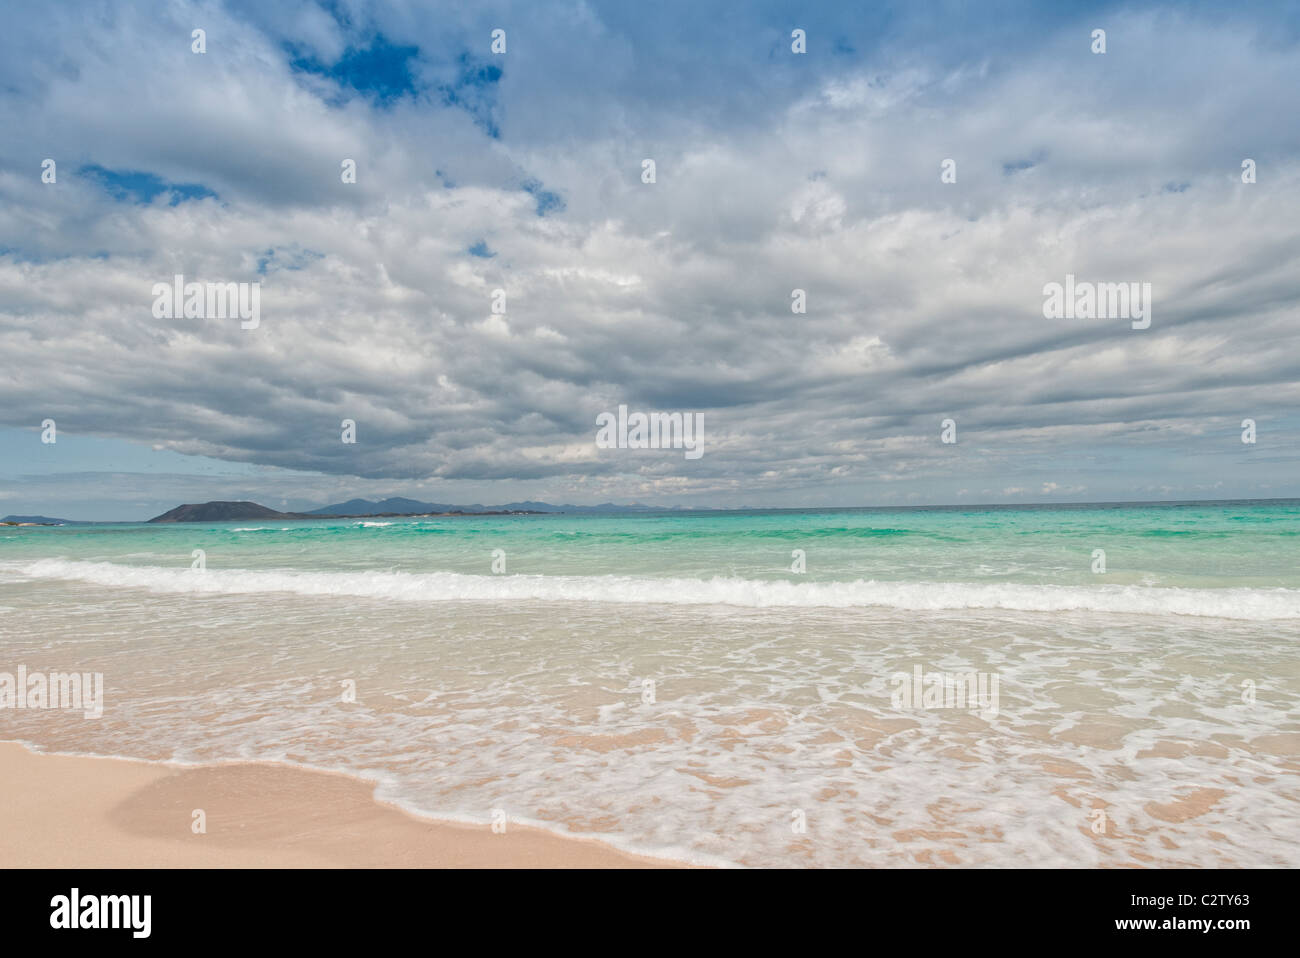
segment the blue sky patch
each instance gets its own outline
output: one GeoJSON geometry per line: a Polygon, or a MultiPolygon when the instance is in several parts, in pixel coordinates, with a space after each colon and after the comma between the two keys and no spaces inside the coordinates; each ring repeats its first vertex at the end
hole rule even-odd
{"type": "Polygon", "coordinates": [[[94,164],[79,167],[77,173],[95,181],[117,201],[149,204],[162,194],[169,194],[169,205],[175,206],[184,201],[211,197],[216,198],[217,194],[201,184],[170,182],[152,173],[141,171],[116,171],[94,164]]]}
{"type": "Polygon", "coordinates": [[[556,193],[543,189],[541,182],[535,179],[530,179],[521,184],[521,188],[533,196],[536,202],[536,212],[539,217],[544,216],[551,212],[563,212],[566,207],[564,200],[556,193]]]}
{"type": "Polygon", "coordinates": [[[281,270],[299,270],[324,257],[324,253],[299,246],[295,244],[290,246],[266,249],[259,257],[256,271],[261,275],[281,270]]]}
{"type": "Polygon", "coordinates": [[[439,88],[444,104],[465,110],[473,119],[475,123],[494,139],[500,139],[497,87],[503,74],[499,66],[473,58],[467,50],[461,53],[456,62],[456,78],[450,83],[443,84],[439,88]]]}
{"type": "Polygon", "coordinates": [[[329,78],[342,87],[372,98],[378,105],[387,106],[405,96],[412,96],[418,91],[410,62],[419,55],[419,46],[394,44],[381,34],[376,34],[365,47],[349,47],[338,61],[331,65],[323,64],[313,56],[301,54],[291,43],[284,46],[291,57],[290,65],[293,70],[329,78]]]}

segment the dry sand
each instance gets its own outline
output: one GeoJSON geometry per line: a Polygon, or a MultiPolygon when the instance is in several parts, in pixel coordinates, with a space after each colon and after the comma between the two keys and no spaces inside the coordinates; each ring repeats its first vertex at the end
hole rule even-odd
{"type": "Polygon", "coordinates": [[[493,834],[488,826],[468,826],[419,818],[373,799],[373,785],[353,777],[266,763],[181,767],[112,759],[37,754],[14,742],[0,745],[0,867],[591,867],[606,868],[666,866],[672,863],[630,855],[595,841],[565,838],[542,830],[509,824],[505,834],[493,834]],[[206,813],[206,835],[191,832],[195,808],[206,813]]]}

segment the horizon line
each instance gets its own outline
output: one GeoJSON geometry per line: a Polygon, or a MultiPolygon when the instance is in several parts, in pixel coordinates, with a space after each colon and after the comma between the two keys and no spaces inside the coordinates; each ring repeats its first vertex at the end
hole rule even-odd
{"type": "MultiPolygon", "coordinates": [[[[628,505],[609,504],[615,510],[632,510],[679,513],[805,512],[858,510],[993,509],[1128,506],[1171,506],[1300,502],[1300,495],[1279,497],[1207,499],[1065,501],[1053,502],[959,503],[937,503],[900,505],[780,506],[717,507],[709,506],[660,506],[635,503],[628,505]]],[[[151,519],[125,520],[70,519],[44,516],[67,523],[88,524],[126,524],[149,523],[151,519]]],[[[173,508],[217,502],[247,502],[270,509],[252,500],[208,500],[208,503],[183,503],[173,508]]],[[[339,514],[314,517],[324,520],[331,518],[365,518],[364,514],[350,515],[339,514]]],[[[601,507],[569,503],[564,505],[575,509],[592,510],[601,507]]],[[[414,517],[423,513],[385,513],[395,518],[414,517]]],[[[313,517],[311,512],[291,512],[282,515],[313,517]]],[[[543,500],[520,500],[545,505],[555,505],[543,500]]],[[[212,522],[242,522],[248,519],[212,520],[212,522]]],[[[460,514],[466,517],[487,514],[468,512],[460,514]]],[[[503,503],[497,506],[484,506],[485,509],[496,509],[508,505],[503,503]]],[[[570,514],[534,512],[533,515],[570,514]]],[[[12,512],[3,521],[22,513],[12,512]]]]}

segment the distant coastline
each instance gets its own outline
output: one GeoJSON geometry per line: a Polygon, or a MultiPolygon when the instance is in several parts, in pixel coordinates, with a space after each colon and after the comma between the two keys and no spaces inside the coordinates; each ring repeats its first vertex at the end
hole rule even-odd
{"type": "Polygon", "coordinates": [[[334,513],[293,513],[279,512],[250,501],[212,501],[202,504],[184,504],[149,520],[149,523],[207,522],[259,520],[274,520],[278,521],[344,518],[380,518],[418,516],[443,517],[478,515],[513,515],[542,514],[525,510],[510,510],[475,512],[452,511],[448,512],[378,512],[338,514],[334,513]]]}
{"type": "Polygon", "coordinates": [[[7,526],[54,526],[74,524],[69,520],[36,515],[16,515],[10,514],[0,520],[0,525],[7,526]]]}
{"type": "Polygon", "coordinates": [[[556,505],[544,502],[513,503],[498,507],[446,505],[394,498],[370,504],[367,500],[356,500],[307,512],[280,512],[250,501],[216,500],[199,504],[183,504],[149,520],[82,520],[9,514],[0,520],[0,527],[95,525],[265,520],[284,521],[347,519],[430,518],[573,515],[710,515],[724,513],[763,514],[826,512],[932,512],[1091,510],[1146,508],[1214,507],[1295,503],[1300,504],[1300,496],[1241,499],[1137,500],[1086,502],[1053,502],[828,506],[760,507],[652,506],[638,503],[626,505],[607,503],[596,506],[556,505]],[[376,508],[342,510],[337,506],[371,505],[376,508]],[[410,508],[392,508],[393,503],[410,504],[410,508]]]}

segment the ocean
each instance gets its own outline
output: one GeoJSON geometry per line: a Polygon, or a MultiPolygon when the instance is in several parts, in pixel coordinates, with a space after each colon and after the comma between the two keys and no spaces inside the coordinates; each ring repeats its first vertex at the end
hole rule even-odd
{"type": "Polygon", "coordinates": [[[183,763],[276,761],[359,774],[378,783],[377,796],[414,812],[487,826],[494,816],[701,864],[760,866],[1300,866],[1300,500],[1257,502],[417,518],[0,528],[0,671],[103,673],[103,716],[68,709],[0,708],[0,737],[55,751],[183,763]]]}

